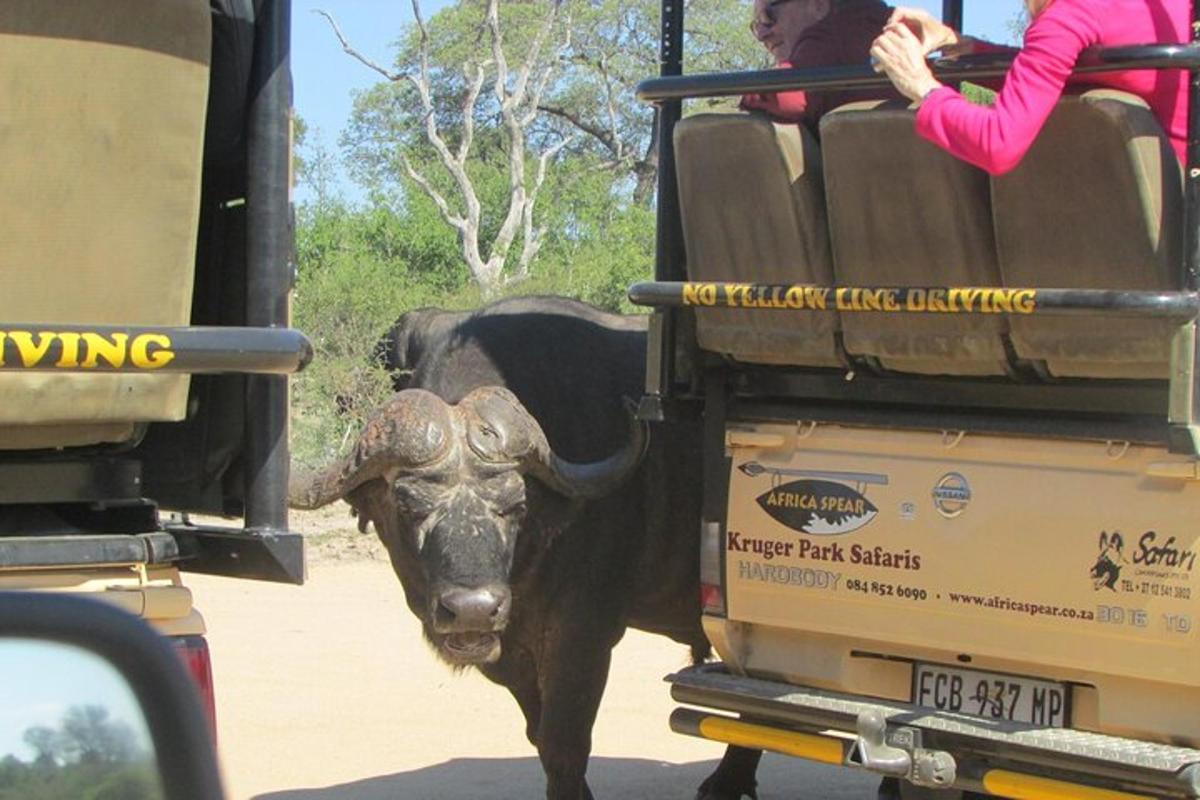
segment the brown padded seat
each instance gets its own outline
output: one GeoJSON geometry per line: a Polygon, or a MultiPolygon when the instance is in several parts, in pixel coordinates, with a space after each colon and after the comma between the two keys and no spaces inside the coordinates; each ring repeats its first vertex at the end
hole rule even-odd
{"type": "MultiPolygon", "coordinates": [[[[776,125],[761,114],[697,114],[679,122],[674,133],[681,210],[689,280],[831,285],[832,273],[819,150],[812,135],[800,125],[776,125]]],[[[827,367],[841,367],[843,363],[836,336],[838,321],[835,313],[759,310],[697,309],[697,330],[700,347],[747,362],[827,367]]]]}
{"type": "MultiPolygon", "coordinates": [[[[0,154],[4,186],[0,199],[0,323],[45,323],[34,331],[54,331],[53,323],[166,326],[189,324],[200,199],[200,177],[211,46],[211,14],[208,0],[4,0],[0,5],[0,154]]],[[[183,419],[187,407],[187,375],[102,375],[10,372],[0,374],[0,450],[53,448],[127,441],[143,421],[183,419]]]]}
{"type": "MultiPolygon", "coordinates": [[[[1112,90],[1096,90],[1061,101],[1024,160],[1013,172],[992,180],[993,202],[1001,274],[1006,285],[1052,288],[1086,288],[1132,290],[1170,290],[1180,288],[1179,266],[1182,241],[1182,172],[1171,144],[1145,103],[1137,97],[1112,90]]],[[[1051,375],[1069,377],[1126,378],[1168,378],[1172,323],[1109,316],[1099,319],[1043,317],[1011,319],[1013,347],[1024,358],[1043,360],[1051,375]]]]}
{"type": "MultiPolygon", "coordinates": [[[[820,125],[822,150],[826,167],[826,194],[837,284],[861,286],[1000,286],[991,217],[988,174],[955,158],[919,137],[914,130],[914,111],[894,102],[851,103],[824,116],[820,125]]],[[[1010,369],[1003,338],[1008,326],[1003,317],[883,313],[842,313],[843,342],[849,354],[874,357],[887,369],[910,373],[981,376],[1006,374],[1010,369]]]]}

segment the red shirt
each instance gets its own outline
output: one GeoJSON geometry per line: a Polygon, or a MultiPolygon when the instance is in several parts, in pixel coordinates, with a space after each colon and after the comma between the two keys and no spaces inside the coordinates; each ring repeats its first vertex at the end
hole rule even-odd
{"type": "MultiPolygon", "coordinates": [[[[880,35],[893,10],[881,0],[845,0],[835,6],[828,16],[808,28],[801,36],[788,59],[777,64],[781,68],[797,68],[865,64],[869,62],[869,52],[874,39],[880,35]]],[[[840,105],[857,100],[895,98],[899,94],[884,90],[865,90],[815,93],[809,98],[803,90],[766,94],[746,95],[740,103],[744,110],[761,110],[781,121],[806,123],[813,131],[822,115],[840,105]]]]}
{"type": "MultiPolygon", "coordinates": [[[[960,158],[997,175],[1015,168],[1028,150],[1062,94],[1081,50],[1094,46],[1105,47],[1154,43],[1185,43],[1190,41],[1190,0],[1055,0],[1027,29],[1022,49],[1013,64],[993,107],[974,105],[948,86],[934,91],[925,99],[917,115],[917,132],[960,158]]],[[[1186,162],[1188,103],[1187,73],[1181,70],[1161,71],[1141,70],[1088,75],[1071,81],[1072,87],[1111,87],[1132,93],[1144,98],[1170,138],[1182,162],[1186,162]]]]}

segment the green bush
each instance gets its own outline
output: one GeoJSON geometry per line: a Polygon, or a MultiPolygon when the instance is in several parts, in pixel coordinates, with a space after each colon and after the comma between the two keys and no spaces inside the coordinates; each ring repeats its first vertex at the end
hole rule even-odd
{"type": "Polygon", "coordinates": [[[370,357],[376,342],[400,314],[412,308],[439,303],[445,293],[445,275],[427,281],[410,272],[401,256],[403,248],[394,236],[403,229],[395,218],[384,210],[353,211],[339,206],[318,210],[306,209],[302,215],[297,240],[300,263],[299,278],[294,297],[294,325],[307,334],[315,347],[315,360],[293,383],[293,454],[304,465],[322,463],[343,452],[367,414],[391,393],[390,380],[370,357]]]}

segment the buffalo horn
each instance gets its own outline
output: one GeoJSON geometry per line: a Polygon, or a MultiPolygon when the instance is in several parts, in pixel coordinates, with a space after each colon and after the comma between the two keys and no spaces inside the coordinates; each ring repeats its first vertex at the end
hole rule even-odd
{"type": "Polygon", "coordinates": [[[289,504],[292,508],[308,510],[319,508],[344,497],[356,488],[371,480],[384,476],[390,469],[421,466],[432,463],[445,455],[451,443],[453,432],[449,407],[436,395],[420,389],[410,389],[398,393],[369,419],[352,450],[347,456],[314,475],[294,477],[289,486],[289,504]]]}
{"type": "Polygon", "coordinates": [[[473,391],[462,404],[471,406],[475,414],[486,421],[495,421],[494,428],[507,429],[510,440],[504,448],[535,478],[564,496],[583,499],[599,498],[611,493],[631,477],[640,465],[648,444],[648,435],[644,425],[634,417],[632,408],[628,408],[628,438],[619,451],[602,460],[585,463],[574,463],[561,458],[553,451],[541,426],[510,391],[499,387],[487,387],[473,391]]]}

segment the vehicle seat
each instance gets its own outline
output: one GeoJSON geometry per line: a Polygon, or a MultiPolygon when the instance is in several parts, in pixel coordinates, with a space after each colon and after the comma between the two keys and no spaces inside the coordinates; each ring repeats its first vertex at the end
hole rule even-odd
{"type": "MultiPolygon", "coordinates": [[[[915,134],[914,111],[894,101],[863,101],[845,105],[824,116],[819,126],[827,176],[826,194],[837,284],[845,286],[892,286],[980,287],[1000,286],[986,173],[957,159],[915,134]]],[[[872,357],[886,369],[909,373],[978,376],[1003,375],[1011,371],[1004,341],[1008,323],[1000,316],[863,313],[842,313],[843,342],[849,354],[872,357]]]]}
{"type": "MultiPolygon", "coordinates": [[[[38,0],[0,2],[0,97],[6,110],[0,129],[0,163],[4,164],[0,209],[0,328],[23,323],[43,323],[31,332],[53,331],[54,323],[162,326],[189,324],[200,204],[200,183],[211,44],[209,0],[73,0],[69,3],[38,0]]],[[[188,376],[0,372],[0,450],[56,448],[126,441],[135,435],[141,422],[184,418],[189,384],[188,376]]]]}
{"type": "MultiPolygon", "coordinates": [[[[1181,287],[1180,263],[1182,242],[1182,172],[1173,148],[1149,108],[1139,97],[1111,90],[1095,90],[1061,101],[1026,157],[1015,170],[992,181],[993,206],[1001,273],[1007,286],[1133,290],[1175,290],[1181,287]]],[[[1158,320],[1109,317],[1102,320],[1045,316],[1011,319],[1012,343],[1019,356],[1043,361],[1052,376],[1104,378],[1169,378],[1170,344],[1176,325],[1158,320]]]]}
{"type": "MultiPolygon", "coordinates": [[[[728,281],[829,286],[833,278],[825,210],[820,152],[812,135],[803,126],[775,124],[761,113],[697,114],[678,122],[674,136],[683,231],[686,247],[688,278],[692,281],[728,281]]],[[[781,310],[696,309],[699,346],[744,362],[840,368],[844,362],[837,336],[838,322],[836,313],[781,310]]]]}

